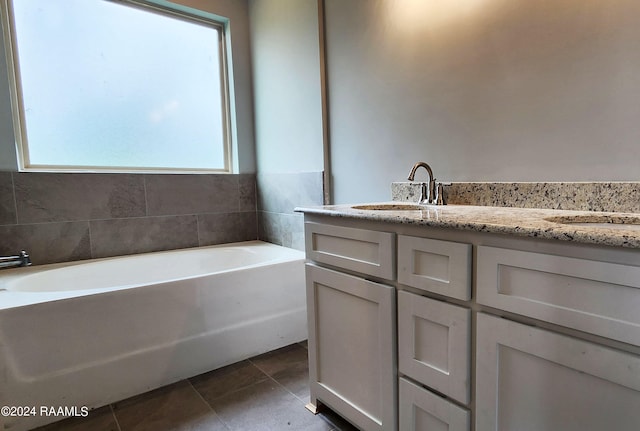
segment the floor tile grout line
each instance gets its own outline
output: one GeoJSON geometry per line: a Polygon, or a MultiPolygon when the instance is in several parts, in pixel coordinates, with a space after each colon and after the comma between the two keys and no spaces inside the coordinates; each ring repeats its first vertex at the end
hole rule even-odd
{"type": "Polygon", "coordinates": [[[189,384],[190,387],[195,391],[197,395],[207,406],[211,411],[217,415],[217,413],[210,404],[195,387],[189,378],[186,379],[186,380],[189,384]]]}
{"type": "MultiPolygon", "coordinates": [[[[270,376],[248,359],[245,361],[249,362],[264,375],[264,377],[246,386],[241,387],[225,393],[225,394],[216,397],[211,401],[214,401],[221,398],[241,391],[250,388],[255,385],[263,383],[269,380],[273,381],[280,386],[282,386],[287,392],[291,393],[278,382],[270,376]]],[[[230,431],[234,430],[231,425],[226,422],[223,418],[219,416],[211,404],[206,400],[189,379],[187,379],[189,383],[198,394],[201,399],[209,406],[212,412],[214,412],[222,424],[230,431]]],[[[299,400],[300,399],[293,394],[295,398],[299,400]]]]}
{"type": "MultiPolygon", "coordinates": [[[[294,399],[300,402],[302,407],[305,408],[306,402],[298,396],[277,380],[272,376],[268,374],[264,371],[258,366],[251,361],[251,359],[248,359],[253,365],[266,375],[271,380],[277,384],[278,386],[282,388],[287,392],[294,397],[294,399]]],[[[335,426],[323,416],[320,418],[331,426],[335,426]]],[[[329,430],[334,431],[334,429],[329,430]]]]}
{"type": "MultiPolygon", "coordinates": [[[[214,401],[225,396],[235,393],[255,385],[256,384],[264,382],[270,378],[266,373],[254,364],[248,359],[244,360],[248,362],[253,366],[265,376],[245,386],[240,387],[229,391],[223,394],[219,395],[211,399],[214,401]]],[[[210,405],[202,395],[191,381],[191,377],[187,379],[191,385],[205,401],[210,405]]],[[[198,377],[197,375],[193,377],[198,377]]]]}
{"type": "Polygon", "coordinates": [[[211,412],[215,414],[216,417],[219,421],[225,428],[226,429],[230,431],[233,431],[233,429],[230,424],[229,424],[221,417],[220,416],[213,407],[202,395],[193,384],[189,378],[185,379],[189,384],[191,388],[195,391],[197,395],[207,406],[211,412]]]}
{"type": "Polygon", "coordinates": [[[118,431],[122,431],[122,429],[119,423],[119,421],[115,412],[115,410],[113,406],[113,404],[109,404],[109,407],[116,424],[117,430],[118,431]]]}
{"type": "Polygon", "coordinates": [[[237,388],[216,397],[211,400],[215,401],[226,396],[236,393],[251,387],[269,380],[269,376],[265,375],[265,378],[262,378],[247,385],[239,388],[237,388]]]}
{"type": "MultiPolygon", "coordinates": [[[[282,388],[291,395],[292,395],[295,400],[300,402],[301,407],[306,410],[305,405],[306,405],[305,401],[301,399],[273,377],[267,374],[268,378],[274,382],[280,387],[282,388]]],[[[322,420],[327,424],[332,427],[329,431],[341,431],[337,428],[335,428],[334,424],[329,421],[326,417],[320,416],[321,420],[322,420]]],[[[260,371],[264,372],[260,368],[256,366],[260,371]]],[[[314,413],[308,412],[312,415],[314,413]]]]}
{"type": "Polygon", "coordinates": [[[248,361],[261,372],[271,380],[278,384],[279,386],[283,387],[286,391],[295,396],[295,395],[273,377],[259,366],[252,361],[249,357],[248,361]]]}
{"type": "MultiPolygon", "coordinates": [[[[307,404],[306,401],[297,396],[295,393],[290,390],[284,385],[282,384],[277,380],[252,361],[253,358],[246,359],[259,370],[266,375],[272,380],[282,387],[288,392],[305,405],[307,404]]],[[[299,346],[306,349],[304,350],[308,350],[303,346],[299,346]]],[[[298,345],[301,343],[294,343],[298,345]]]]}

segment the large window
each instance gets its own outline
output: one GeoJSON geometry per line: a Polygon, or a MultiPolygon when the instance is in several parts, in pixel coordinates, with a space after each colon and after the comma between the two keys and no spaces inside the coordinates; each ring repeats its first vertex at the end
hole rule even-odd
{"type": "Polygon", "coordinates": [[[221,23],[154,6],[153,2],[96,0],[2,0],[10,67],[14,70],[12,86],[16,135],[22,170],[87,170],[142,171],[153,170],[230,172],[229,104],[225,56],[224,27],[221,23]]]}

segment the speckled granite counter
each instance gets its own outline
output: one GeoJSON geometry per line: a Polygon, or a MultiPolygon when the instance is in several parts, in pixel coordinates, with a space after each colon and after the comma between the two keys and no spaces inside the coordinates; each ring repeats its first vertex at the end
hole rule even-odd
{"type": "MultiPolygon", "coordinates": [[[[296,208],[296,211],[318,215],[377,221],[389,223],[404,224],[464,230],[557,240],[599,245],[640,249],[640,226],[627,223],[640,223],[640,213],[620,213],[521,208],[453,205],[437,206],[427,206],[414,210],[365,210],[352,208],[353,205],[332,205],[330,206],[296,208]],[[612,227],[587,227],[569,223],[562,223],[545,220],[551,218],[576,222],[585,222],[604,215],[607,221],[612,222],[612,227]]],[[[401,204],[416,205],[412,203],[395,201],[384,204],[401,204]]]]}
{"type": "MultiPolygon", "coordinates": [[[[608,211],[640,213],[640,182],[547,182],[493,183],[471,182],[446,183],[443,188],[445,201],[449,204],[456,205],[473,205],[503,207],[534,208],[545,208],[563,210],[588,211],[608,211]]],[[[391,184],[391,199],[395,201],[417,201],[420,195],[420,182],[396,182],[391,184]]]]}

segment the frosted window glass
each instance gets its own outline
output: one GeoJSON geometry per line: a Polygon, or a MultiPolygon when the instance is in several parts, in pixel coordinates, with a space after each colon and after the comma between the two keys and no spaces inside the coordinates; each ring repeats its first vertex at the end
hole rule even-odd
{"type": "Polygon", "coordinates": [[[13,2],[14,20],[22,95],[23,125],[26,129],[28,166],[43,166],[200,169],[227,170],[224,88],[220,48],[221,28],[132,6],[101,0],[20,0],[13,2]]]}

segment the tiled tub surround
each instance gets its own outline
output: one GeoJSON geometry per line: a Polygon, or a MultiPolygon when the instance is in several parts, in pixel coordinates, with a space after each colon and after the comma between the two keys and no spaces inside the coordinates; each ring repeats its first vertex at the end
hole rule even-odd
{"type": "Polygon", "coordinates": [[[314,206],[323,204],[323,172],[305,172],[303,173],[270,173],[257,175],[259,239],[299,250],[304,250],[304,227],[302,214],[293,212],[296,206],[314,206]]]}
{"type": "MultiPolygon", "coordinates": [[[[446,203],[454,205],[471,205],[501,207],[540,208],[566,210],[623,212],[640,213],[640,182],[579,182],[501,183],[461,182],[443,186],[446,203]]],[[[420,195],[420,182],[397,182],[392,184],[392,200],[417,202],[420,195]]]]}
{"type": "Polygon", "coordinates": [[[255,174],[228,175],[220,174],[112,174],[82,173],[30,173],[0,172],[0,255],[9,255],[24,249],[30,253],[34,264],[42,264],[217,244],[257,239],[255,174]]]}

